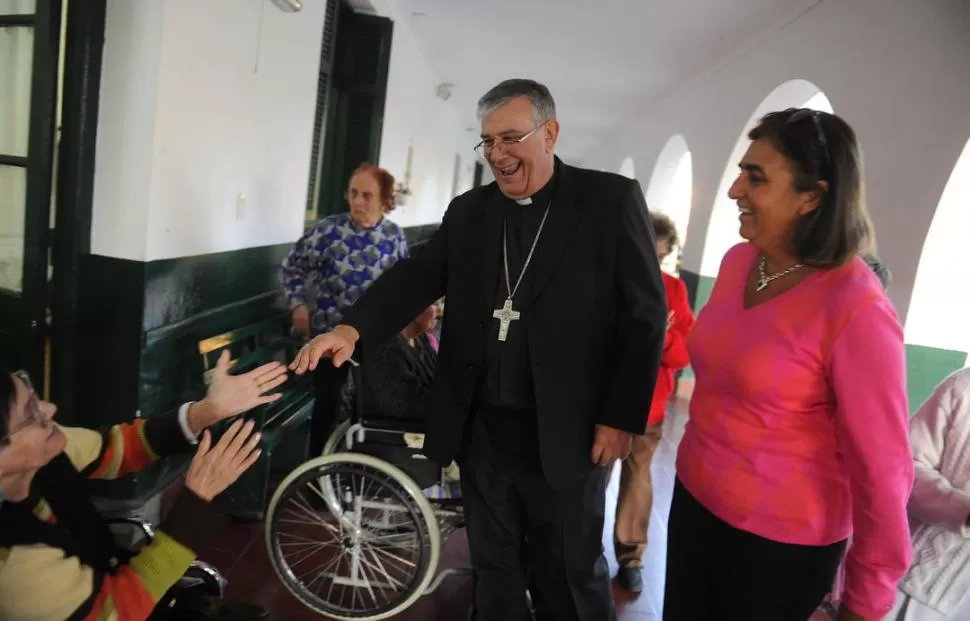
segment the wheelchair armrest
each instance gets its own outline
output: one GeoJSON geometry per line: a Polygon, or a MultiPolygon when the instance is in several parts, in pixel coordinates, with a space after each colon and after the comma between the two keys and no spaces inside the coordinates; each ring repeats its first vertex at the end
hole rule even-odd
{"type": "Polygon", "coordinates": [[[104,521],[109,525],[126,524],[138,528],[146,537],[148,541],[153,541],[155,534],[154,527],[148,522],[134,518],[109,518],[104,521]]]}

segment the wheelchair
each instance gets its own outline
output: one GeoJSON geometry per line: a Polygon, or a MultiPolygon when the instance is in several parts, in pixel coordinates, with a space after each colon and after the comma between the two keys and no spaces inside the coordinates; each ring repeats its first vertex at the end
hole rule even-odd
{"type": "Polygon", "coordinates": [[[424,424],[416,421],[382,420],[365,415],[362,404],[362,372],[354,366],[349,374],[357,389],[349,418],[339,425],[325,444],[323,455],[305,462],[285,478],[271,499],[265,521],[266,546],[273,568],[287,589],[303,604],[318,613],[337,620],[377,620],[389,618],[409,608],[424,595],[434,592],[450,574],[471,574],[471,569],[451,568],[438,571],[442,547],[449,536],[465,525],[455,466],[444,468],[423,456],[424,424]]]}
{"type": "MultiPolygon", "coordinates": [[[[219,599],[223,598],[228,581],[218,569],[209,563],[199,560],[194,560],[186,572],[160,599],[149,619],[166,619],[172,617],[165,612],[176,604],[179,599],[193,593],[198,593],[219,599]]],[[[148,522],[134,517],[110,517],[105,520],[118,545],[133,552],[151,543],[155,538],[155,528],[148,522]]]]}

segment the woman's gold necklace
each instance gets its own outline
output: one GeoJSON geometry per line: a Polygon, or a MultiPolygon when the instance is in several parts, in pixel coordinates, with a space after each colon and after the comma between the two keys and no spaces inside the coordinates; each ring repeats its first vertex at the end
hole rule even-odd
{"type": "Polygon", "coordinates": [[[759,277],[756,286],[756,292],[762,291],[773,281],[788,275],[803,267],[803,264],[798,263],[787,268],[780,272],[769,276],[767,273],[767,261],[765,256],[761,256],[758,266],[759,277]]]}

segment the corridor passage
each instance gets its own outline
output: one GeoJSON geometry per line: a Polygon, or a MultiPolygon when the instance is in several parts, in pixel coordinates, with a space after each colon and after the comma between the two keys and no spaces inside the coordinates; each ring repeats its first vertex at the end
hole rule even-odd
{"type": "MultiPolygon", "coordinates": [[[[270,609],[274,620],[299,621],[320,621],[320,617],[304,607],[291,596],[272,570],[266,551],[261,523],[239,521],[223,533],[201,556],[226,571],[230,581],[227,596],[261,604],[270,609]]],[[[673,489],[676,450],[683,433],[687,415],[686,401],[679,400],[674,414],[666,419],[662,438],[653,461],[653,470],[655,497],[649,535],[649,545],[644,561],[644,590],[637,598],[613,586],[620,621],[659,621],[662,617],[667,525],[667,517],[673,489]]],[[[404,615],[396,617],[396,621],[464,621],[470,604],[471,592],[470,580],[463,577],[448,578],[438,591],[424,598],[404,615]]],[[[607,522],[603,538],[604,547],[613,574],[618,569],[612,550],[613,511],[618,491],[619,471],[616,467],[607,492],[607,522]]],[[[448,541],[445,547],[443,567],[468,566],[467,543],[463,532],[459,532],[448,541]]],[[[823,621],[827,617],[819,613],[814,621],[823,621]]]]}

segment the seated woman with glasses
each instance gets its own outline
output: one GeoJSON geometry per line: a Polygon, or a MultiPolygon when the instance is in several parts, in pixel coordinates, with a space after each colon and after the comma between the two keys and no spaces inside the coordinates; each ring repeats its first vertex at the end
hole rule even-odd
{"type": "Polygon", "coordinates": [[[910,563],[910,547],[906,505],[914,477],[907,434],[908,418],[903,331],[881,283],[864,259],[874,248],[872,225],[862,200],[862,172],[856,136],[848,123],[834,115],[800,108],[767,114],[749,134],[751,142],[728,195],[738,203],[741,243],[726,252],[709,299],[686,341],[696,380],[687,427],[679,448],[675,486],[669,520],[664,620],[730,618],[771,621],[806,621],[831,588],[850,533],[853,539],[845,561],[845,585],[839,620],[882,620],[894,603],[896,585],[910,563]]]}
{"type": "MultiPolygon", "coordinates": [[[[0,619],[7,621],[70,619],[134,621],[147,619],[162,598],[189,567],[205,542],[221,526],[211,502],[259,458],[259,433],[253,433],[253,423],[236,420],[214,446],[207,427],[278,397],[266,394],[286,381],[285,367],[274,362],[242,375],[230,376],[228,355],[222,356],[204,400],[183,405],[178,411],[97,431],[59,426],[52,421],[57,406],[39,399],[26,372],[11,373],[0,365],[0,488],[0,619]],[[121,550],[85,490],[85,479],[114,479],[141,470],[159,458],[196,449],[185,480],[185,489],[156,531],[153,541],[136,554],[121,550]]],[[[262,609],[241,604],[207,602],[208,612],[230,613],[237,621],[266,618],[262,609]]],[[[199,610],[164,610],[179,619],[210,618],[199,610]]]]}

